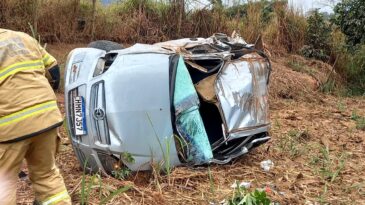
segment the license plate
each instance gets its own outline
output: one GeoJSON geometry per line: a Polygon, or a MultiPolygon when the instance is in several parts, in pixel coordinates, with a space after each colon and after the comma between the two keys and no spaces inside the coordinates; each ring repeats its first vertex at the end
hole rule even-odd
{"type": "Polygon", "coordinates": [[[85,112],[85,105],[84,100],[82,96],[77,96],[73,98],[74,114],[74,121],[75,135],[86,135],[87,133],[86,123],[85,112]]]}

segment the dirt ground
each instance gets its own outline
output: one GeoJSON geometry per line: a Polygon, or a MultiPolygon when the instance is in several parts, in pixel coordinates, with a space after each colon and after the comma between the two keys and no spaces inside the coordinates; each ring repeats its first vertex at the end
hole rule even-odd
{"type": "MultiPolygon", "coordinates": [[[[115,196],[107,204],[218,204],[225,199],[229,199],[233,192],[231,185],[236,181],[251,182],[251,189],[270,187],[268,194],[272,201],[286,204],[365,204],[365,131],[356,128],[356,116],[365,116],[365,97],[359,97],[347,98],[324,94],[318,91],[318,77],[320,73],[327,73],[326,69],[311,61],[300,59],[301,65],[314,70],[314,74],[294,70],[286,64],[292,56],[276,57],[273,61],[273,71],[270,90],[270,111],[272,127],[270,132],[272,140],[244,156],[226,165],[213,165],[209,167],[175,167],[170,175],[161,175],[155,172],[145,172],[133,173],[125,180],[119,180],[105,176],[94,179],[90,176],[86,176],[87,181],[96,180],[93,186],[88,200],[90,204],[99,204],[100,200],[115,190],[123,186],[130,185],[131,189],[124,193],[115,196]],[[269,159],[273,161],[274,167],[267,172],[263,171],[260,166],[260,162],[269,159]]],[[[83,172],[73,152],[64,128],[61,129],[63,143],[57,159],[58,165],[64,177],[68,189],[74,203],[79,204],[81,195],[83,172]]],[[[18,182],[18,204],[31,204],[34,199],[28,179],[18,182]]],[[[49,52],[59,58],[62,65],[68,51],[79,45],[50,45],[49,52]]],[[[60,107],[63,111],[63,92],[57,94],[60,107]]]]}

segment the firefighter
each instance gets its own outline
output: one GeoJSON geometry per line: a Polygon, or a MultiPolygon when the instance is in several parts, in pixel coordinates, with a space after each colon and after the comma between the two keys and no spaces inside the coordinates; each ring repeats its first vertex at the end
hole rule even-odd
{"type": "Polygon", "coordinates": [[[63,121],[61,114],[57,106],[56,99],[53,89],[57,89],[59,85],[60,73],[56,60],[41,47],[37,41],[25,33],[8,30],[0,28],[0,205],[11,205],[16,204],[16,188],[17,178],[23,159],[26,160],[29,172],[29,176],[35,195],[36,203],[48,205],[55,204],[71,204],[71,200],[64,184],[63,178],[55,164],[55,157],[60,141],[57,130],[63,121]]]}

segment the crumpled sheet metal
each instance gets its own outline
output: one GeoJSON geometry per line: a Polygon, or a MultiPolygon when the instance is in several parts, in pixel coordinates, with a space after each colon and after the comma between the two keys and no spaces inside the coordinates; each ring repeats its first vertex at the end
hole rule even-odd
{"type": "MultiPolygon", "coordinates": [[[[204,46],[214,45],[222,47],[230,47],[223,43],[218,38],[224,34],[215,34],[208,38],[185,38],[181,39],[162,42],[153,44],[153,45],[148,44],[144,44],[138,43],[130,47],[124,49],[111,51],[109,52],[117,53],[123,55],[143,53],[161,53],[168,54],[179,53],[183,55],[185,60],[188,59],[194,60],[197,59],[215,59],[213,58],[225,59],[232,55],[229,51],[212,52],[208,53],[197,54],[197,53],[193,54],[189,50],[194,48],[198,46],[204,46]]],[[[231,44],[238,43],[243,44],[249,46],[254,46],[249,44],[244,41],[242,37],[234,33],[231,37],[227,37],[227,39],[231,44]]]]}
{"type": "Polygon", "coordinates": [[[213,45],[229,49],[230,47],[222,42],[219,38],[226,38],[227,41],[232,44],[238,43],[243,44],[249,46],[253,46],[246,43],[237,33],[233,33],[231,37],[227,37],[226,35],[217,33],[208,38],[187,38],[157,43],[152,45],[163,48],[167,50],[171,50],[182,54],[185,60],[190,59],[188,60],[205,59],[215,59],[213,58],[225,59],[232,55],[229,51],[209,52],[210,49],[206,49],[209,53],[196,54],[198,53],[193,54],[190,50],[197,47],[201,47],[205,46],[208,47],[213,45]]]}
{"type": "Polygon", "coordinates": [[[244,134],[248,135],[257,134],[252,132],[261,132],[264,130],[256,128],[264,127],[268,128],[269,123],[268,108],[268,100],[267,81],[269,69],[268,68],[268,62],[259,56],[257,55],[249,54],[249,56],[243,57],[237,60],[230,62],[223,68],[218,76],[216,86],[216,91],[221,107],[223,114],[228,133],[240,132],[240,135],[244,134]]]}

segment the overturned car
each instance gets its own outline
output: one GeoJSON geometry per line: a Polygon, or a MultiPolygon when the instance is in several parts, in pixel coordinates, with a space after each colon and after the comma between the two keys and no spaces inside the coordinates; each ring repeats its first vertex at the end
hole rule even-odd
{"type": "Polygon", "coordinates": [[[245,154],[255,147],[268,141],[269,118],[268,113],[268,86],[271,68],[270,62],[265,53],[248,44],[239,36],[228,37],[222,34],[216,34],[209,38],[180,39],[151,45],[139,44],[123,49],[104,41],[102,45],[74,49],[69,55],[66,63],[65,88],[66,115],[69,133],[74,150],[82,166],[85,164],[91,172],[101,170],[110,174],[116,167],[125,166],[132,170],[147,170],[151,168],[151,162],[166,162],[169,166],[188,165],[198,165],[210,163],[226,164],[232,159],[245,154]],[[132,156],[134,160],[125,160],[125,154],[132,156]]]}

